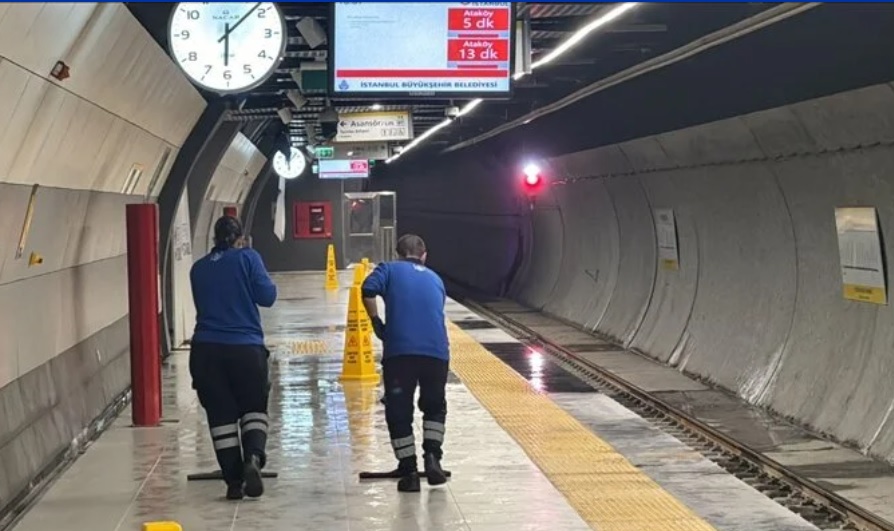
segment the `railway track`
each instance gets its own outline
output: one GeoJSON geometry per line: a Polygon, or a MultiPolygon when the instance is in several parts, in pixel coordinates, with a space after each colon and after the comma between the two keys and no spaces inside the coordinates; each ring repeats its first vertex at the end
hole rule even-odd
{"type": "Polygon", "coordinates": [[[894,531],[894,524],[856,505],[743,444],[608,371],[583,359],[571,351],[541,335],[536,331],[465,296],[457,296],[456,300],[529,346],[537,348],[567,370],[672,436],[676,438],[744,482],[824,531],[894,531]]]}

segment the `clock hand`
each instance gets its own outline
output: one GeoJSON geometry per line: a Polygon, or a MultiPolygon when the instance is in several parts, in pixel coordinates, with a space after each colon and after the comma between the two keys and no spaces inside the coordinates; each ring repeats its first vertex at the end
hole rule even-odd
{"type": "Polygon", "coordinates": [[[231,27],[227,30],[225,34],[218,41],[219,43],[224,41],[224,39],[228,37],[230,33],[232,33],[242,22],[246,20],[249,15],[250,15],[260,6],[261,2],[257,2],[248,12],[231,27]]]}
{"type": "Polygon", "coordinates": [[[225,26],[226,32],[224,36],[224,66],[228,66],[229,50],[229,34],[230,30],[228,22],[225,26]]]}

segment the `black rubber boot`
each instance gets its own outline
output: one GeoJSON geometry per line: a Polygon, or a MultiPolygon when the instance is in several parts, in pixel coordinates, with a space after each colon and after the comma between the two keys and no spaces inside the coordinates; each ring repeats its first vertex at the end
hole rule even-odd
{"type": "Polygon", "coordinates": [[[255,455],[251,455],[246,459],[244,467],[245,495],[251,498],[256,498],[262,496],[264,492],[264,487],[261,475],[260,459],[255,455]]]}
{"type": "Polygon", "coordinates": [[[440,459],[430,453],[429,455],[424,456],[424,467],[428,482],[428,484],[434,486],[443,484],[447,482],[447,478],[440,464],[440,459]]]}
{"type": "Polygon", "coordinates": [[[418,472],[414,471],[405,475],[398,481],[397,488],[398,492],[420,492],[421,488],[420,484],[420,480],[418,472]]]}
{"type": "Polygon", "coordinates": [[[244,498],[244,494],[243,487],[241,483],[232,483],[227,486],[226,500],[241,500],[244,498]]]}

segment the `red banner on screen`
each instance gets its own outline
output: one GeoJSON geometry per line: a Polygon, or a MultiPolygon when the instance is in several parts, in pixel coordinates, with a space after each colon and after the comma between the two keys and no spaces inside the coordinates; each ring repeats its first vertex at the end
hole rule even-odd
{"type": "Polygon", "coordinates": [[[455,9],[448,9],[448,31],[509,31],[509,9],[487,8],[467,8],[455,9]]]}
{"type": "Polygon", "coordinates": [[[448,41],[448,61],[453,62],[473,61],[476,62],[509,62],[509,42],[505,39],[472,39],[452,39],[448,41]]]}

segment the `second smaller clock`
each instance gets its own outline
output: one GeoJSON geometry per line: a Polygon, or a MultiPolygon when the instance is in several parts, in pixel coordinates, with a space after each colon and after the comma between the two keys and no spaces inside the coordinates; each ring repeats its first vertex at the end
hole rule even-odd
{"type": "Polygon", "coordinates": [[[278,151],[275,155],[273,161],[273,167],[277,174],[285,179],[293,179],[302,175],[307,167],[307,160],[301,151],[295,147],[291,147],[290,152],[290,157],[288,160],[282,151],[278,151]]]}

